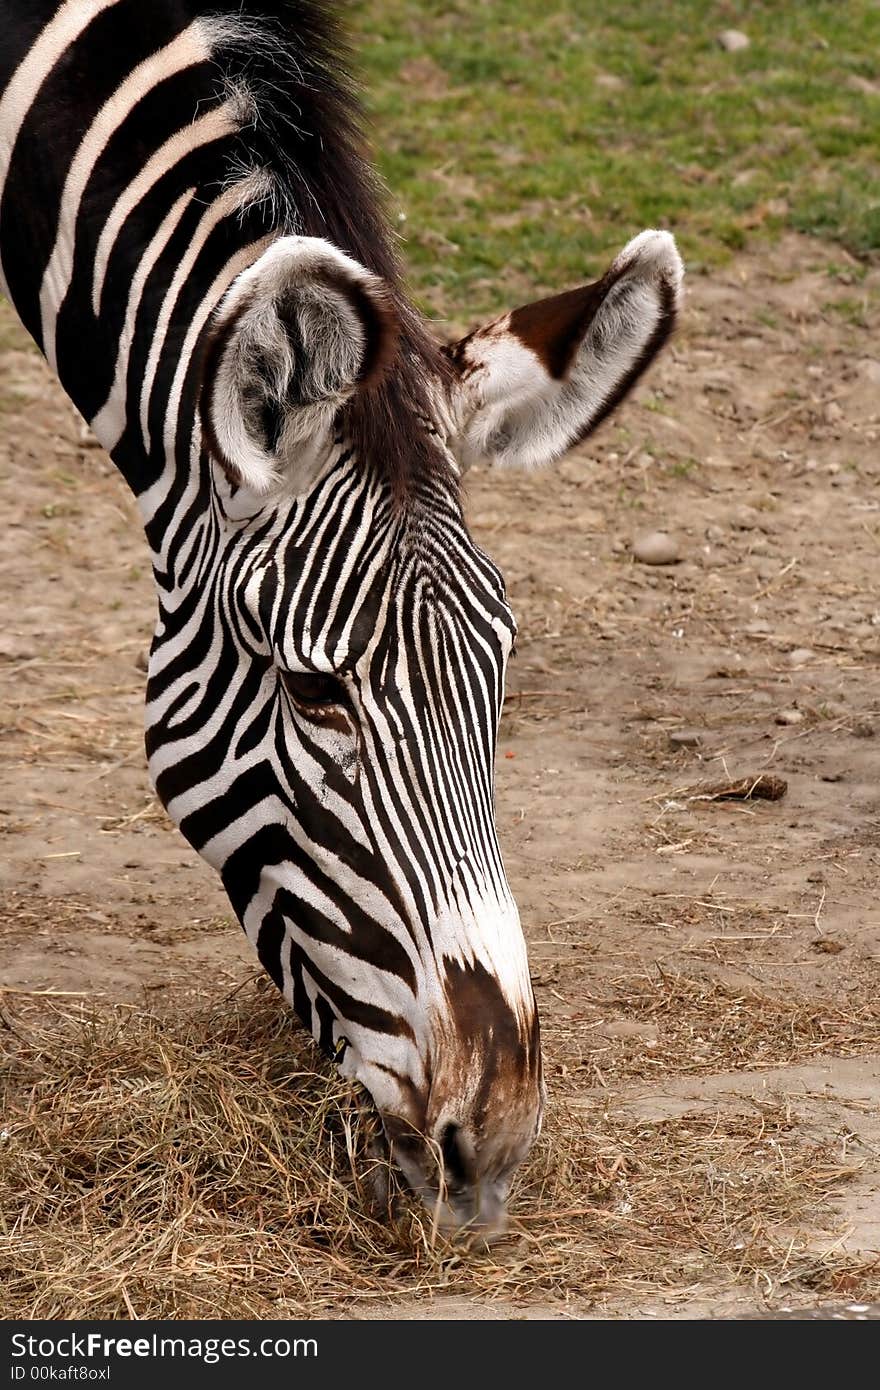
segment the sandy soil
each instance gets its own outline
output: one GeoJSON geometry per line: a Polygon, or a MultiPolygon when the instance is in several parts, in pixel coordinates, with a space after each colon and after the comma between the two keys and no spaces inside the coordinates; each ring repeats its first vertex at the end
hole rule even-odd
{"type": "MultiPolygon", "coordinates": [[[[880,271],[861,279],[840,250],[794,238],[692,281],[683,326],[673,348],[610,425],[552,473],[530,476],[472,475],[467,486],[474,533],[503,566],[521,632],[498,749],[498,813],[508,867],[527,931],[553,1089],[574,1105],[647,1120],[754,1107],[768,1094],[785,1095],[802,1134],[835,1140],[856,1177],[841,1178],[832,1213],[792,1235],[822,1253],[846,1251],[866,1271],[880,1259],[880,909],[877,894],[880,853],[880,595],[875,584],[880,550],[880,271]],[[765,772],[786,778],[788,794],[776,803],[690,800],[696,783],[765,772]],[[632,538],[659,527],[678,539],[681,563],[656,569],[632,561],[632,538]]],[[[0,481],[5,526],[0,534],[0,977],[6,990],[59,990],[128,1001],[192,986],[225,991],[255,969],[218,884],[167,822],[147,783],[141,740],[142,666],[152,624],[152,585],[134,507],[103,454],[84,441],[75,415],[4,309],[0,329],[0,481]]],[[[399,1316],[687,1316],[751,1312],[769,1291],[701,1270],[636,1298],[611,1288],[599,1305],[475,1306],[461,1299],[394,1305],[399,1316]]],[[[864,1292],[858,1275],[844,1293],[864,1292]]]]}

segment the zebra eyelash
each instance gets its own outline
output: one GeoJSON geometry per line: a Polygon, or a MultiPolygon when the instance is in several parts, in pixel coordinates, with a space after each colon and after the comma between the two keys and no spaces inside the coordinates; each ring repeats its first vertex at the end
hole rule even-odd
{"type": "Polygon", "coordinates": [[[279,680],[292,702],[300,709],[309,714],[320,717],[321,711],[350,710],[352,707],[350,698],[344,685],[337,677],[320,673],[311,673],[284,671],[279,671],[279,680]]]}

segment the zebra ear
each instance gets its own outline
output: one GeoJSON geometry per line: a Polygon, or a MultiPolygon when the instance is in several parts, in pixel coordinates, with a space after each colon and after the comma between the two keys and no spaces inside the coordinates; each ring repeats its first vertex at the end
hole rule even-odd
{"type": "Polygon", "coordinates": [[[464,469],[477,462],[506,466],[536,466],[554,461],[593,430],[623,398],[666,341],[673,329],[681,296],[683,266],[672,235],[662,231],[645,231],[628,243],[600,281],[515,310],[474,333],[449,350],[460,375],[452,411],[459,428],[452,441],[464,469]]]}
{"type": "Polygon", "coordinates": [[[296,477],[300,461],[304,467],[330,435],[338,409],[359,389],[377,382],[396,349],[398,326],[384,281],[322,239],[283,236],[234,281],[217,310],[206,345],[199,409],[207,447],[232,479],[257,493],[266,493],[283,481],[308,481],[296,477]]]}

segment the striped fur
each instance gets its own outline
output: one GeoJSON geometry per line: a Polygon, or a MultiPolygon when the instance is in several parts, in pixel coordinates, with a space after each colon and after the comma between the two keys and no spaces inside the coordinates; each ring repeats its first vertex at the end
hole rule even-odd
{"type": "Polygon", "coordinates": [[[4,283],[23,321],[136,494],[151,551],[159,606],[148,679],[145,744],[160,799],[191,844],[216,868],[258,957],[322,1048],[372,1094],[394,1156],[412,1185],[451,1224],[500,1225],[511,1176],[539,1130],[543,1100],[538,1023],[518,914],[507,884],[493,820],[493,760],[506,665],[515,630],[500,574],[471,539],[461,514],[455,456],[500,449],[532,399],[552,457],[585,432],[640,371],[672,327],[678,258],[639,260],[638,326],[622,285],[636,254],[592,295],[599,355],[622,323],[629,335],[606,374],[584,365],[590,318],[580,310],[518,311],[446,355],[433,344],[405,297],[361,139],[335,25],[317,0],[267,0],[253,19],[236,4],[173,0],[12,0],[0,39],[0,257],[4,283]],[[516,362],[516,411],[499,408],[507,369],[516,362]]]}

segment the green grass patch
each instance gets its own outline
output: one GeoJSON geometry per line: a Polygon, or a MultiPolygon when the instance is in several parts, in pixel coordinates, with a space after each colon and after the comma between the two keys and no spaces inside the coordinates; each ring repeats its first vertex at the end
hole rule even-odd
{"type": "Polygon", "coordinates": [[[576,281],[600,269],[607,255],[645,225],[675,229],[690,264],[716,265],[753,237],[791,227],[835,240],[860,259],[880,255],[880,6],[857,0],[772,0],[734,5],[700,0],[627,0],[626,4],[547,5],[545,0],[416,0],[358,0],[354,7],[361,61],[384,176],[390,186],[415,290],[431,312],[465,320],[542,289],[576,281]],[[746,31],[752,43],[744,52],[726,53],[717,43],[718,32],[733,25],[746,31]]]}

